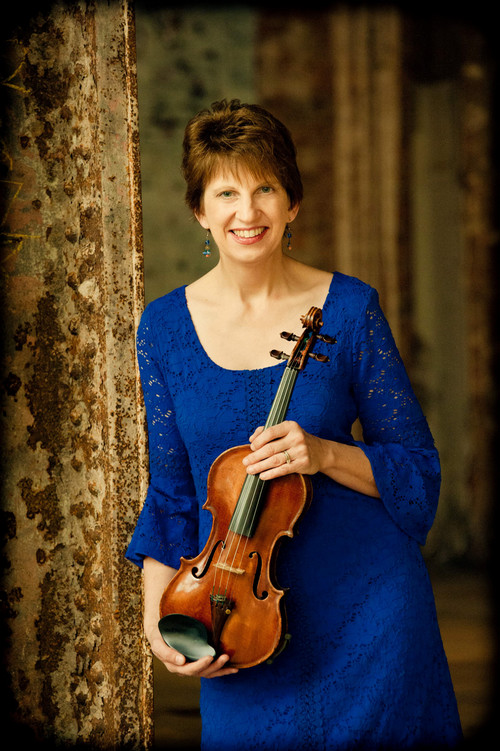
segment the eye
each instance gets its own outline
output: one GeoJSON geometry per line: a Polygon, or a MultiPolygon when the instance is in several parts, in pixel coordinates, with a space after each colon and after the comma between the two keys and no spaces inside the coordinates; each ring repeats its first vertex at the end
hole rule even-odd
{"type": "Polygon", "coordinates": [[[218,195],[223,198],[230,198],[233,196],[234,192],[235,191],[229,190],[222,190],[218,195]]]}
{"type": "Polygon", "coordinates": [[[272,186],[268,185],[264,185],[259,189],[261,193],[268,194],[273,192],[274,190],[274,188],[272,186]]]}

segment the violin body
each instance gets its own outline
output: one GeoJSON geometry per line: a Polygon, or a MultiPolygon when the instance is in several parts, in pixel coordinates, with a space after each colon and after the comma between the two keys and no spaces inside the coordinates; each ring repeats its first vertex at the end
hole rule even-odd
{"type": "Polygon", "coordinates": [[[213,519],[211,534],[202,552],[195,559],[182,558],[180,568],[165,590],[160,603],[160,617],[173,613],[182,613],[198,619],[207,629],[211,643],[218,653],[230,655],[230,665],[241,668],[257,665],[280,652],[286,642],[286,613],[283,600],[285,591],[279,588],[275,578],[275,563],[280,541],[283,536],[293,537],[295,526],[311,501],[311,484],[308,477],[295,473],[267,482],[259,512],[259,518],[255,534],[249,538],[230,532],[230,525],[242,487],[247,475],[241,460],[251,451],[247,445],[229,449],[217,458],[210,469],[207,484],[207,500],[203,507],[212,513],[213,519]],[[229,611],[214,616],[213,594],[214,588],[229,593],[222,608],[229,611]]]}
{"type": "MultiPolygon", "coordinates": [[[[265,482],[256,475],[248,475],[242,463],[243,458],[252,451],[248,445],[225,450],[212,464],[207,481],[207,500],[203,507],[213,513],[212,531],[202,552],[194,559],[181,558],[180,568],[164,591],[160,604],[160,624],[165,620],[179,622],[177,616],[191,620],[207,634],[210,653],[229,654],[231,665],[241,668],[257,665],[279,653],[287,642],[284,590],[280,589],[275,579],[276,557],[280,542],[284,536],[293,537],[295,526],[310,503],[312,491],[309,477],[293,473],[265,482]]],[[[273,349],[271,356],[288,361],[264,428],[284,421],[297,375],[310,357],[322,363],[329,361],[326,355],[313,353],[313,347],[318,339],[328,344],[335,344],[335,338],[319,334],[322,323],[322,310],[313,306],[301,320],[305,330],[300,337],[292,333],[281,332],[282,339],[297,342],[291,356],[273,349]]]]}

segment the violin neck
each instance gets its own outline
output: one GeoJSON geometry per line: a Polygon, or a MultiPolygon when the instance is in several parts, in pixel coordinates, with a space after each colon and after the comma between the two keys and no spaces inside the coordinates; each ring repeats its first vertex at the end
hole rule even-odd
{"type": "Polygon", "coordinates": [[[299,370],[287,366],[285,370],[265,424],[266,429],[281,422],[285,419],[293,390],[299,370]]]}
{"type": "MultiPolygon", "coordinates": [[[[259,511],[266,481],[261,480],[258,475],[247,475],[243,484],[238,501],[232,516],[229,528],[232,532],[248,537],[253,537],[259,518],[259,511]]],[[[285,370],[265,424],[265,429],[277,424],[285,419],[296,379],[299,371],[294,368],[287,366],[285,370]]]]}

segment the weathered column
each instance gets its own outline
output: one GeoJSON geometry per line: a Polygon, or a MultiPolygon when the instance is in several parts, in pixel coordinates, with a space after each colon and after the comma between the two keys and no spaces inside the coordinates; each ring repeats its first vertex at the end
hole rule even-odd
{"type": "Polygon", "coordinates": [[[23,730],[21,738],[53,747],[140,748],[150,746],[152,697],[149,659],[141,637],[141,586],[139,572],[123,558],[145,488],[146,451],[142,409],[135,363],[134,336],[143,301],[142,248],[133,13],[126,0],[115,2],[41,4],[39,13],[19,15],[20,22],[4,32],[1,90],[5,102],[1,152],[3,208],[0,221],[3,246],[1,261],[4,355],[3,370],[2,529],[5,537],[2,557],[5,642],[5,677],[9,694],[8,721],[23,730]]]}
{"type": "Polygon", "coordinates": [[[401,319],[403,306],[401,284],[405,263],[401,229],[402,177],[401,169],[403,140],[401,86],[402,56],[400,11],[396,8],[341,7],[331,12],[330,27],[333,89],[332,158],[333,180],[332,223],[336,258],[340,271],[360,277],[376,287],[380,293],[382,303],[398,343],[404,345],[401,319]]]}

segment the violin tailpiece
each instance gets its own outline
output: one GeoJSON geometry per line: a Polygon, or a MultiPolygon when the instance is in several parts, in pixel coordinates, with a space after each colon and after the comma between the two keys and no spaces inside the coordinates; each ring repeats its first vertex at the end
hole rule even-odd
{"type": "Polygon", "coordinates": [[[233,602],[224,595],[220,594],[215,595],[211,593],[210,597],[211,607],[212,635],[213,647],[217,650],[219,645],[221,634],[226,621],[231,613],[232,612],[233,602]]]}

